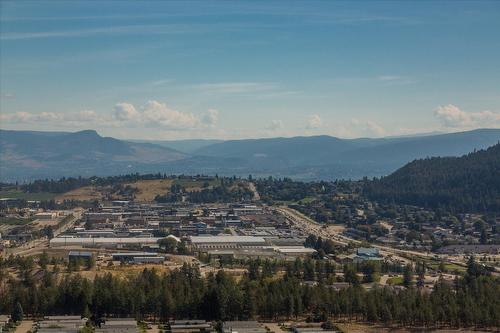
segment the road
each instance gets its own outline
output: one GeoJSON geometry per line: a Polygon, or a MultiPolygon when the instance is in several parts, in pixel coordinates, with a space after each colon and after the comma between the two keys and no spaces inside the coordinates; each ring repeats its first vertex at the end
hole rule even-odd
{"type": "Polygon", "coordinates": [[[248,186],[251,191],[253,192],[253,200],[255,201],[259,201],[260,199],[260,195],[257,190],[255,184],[252,182],[248,182],[248,186]]]}

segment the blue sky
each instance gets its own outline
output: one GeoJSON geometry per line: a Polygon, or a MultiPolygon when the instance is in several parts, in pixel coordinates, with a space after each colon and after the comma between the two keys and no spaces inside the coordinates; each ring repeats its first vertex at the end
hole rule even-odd
{"type": "Polygon", "coordinates": [[[96,129],[100,134],[124,138],[169,139],[200,138],[244,138],[326,134],[344,137],[374,137],[438,131],[456,131],[482,127],[500,127],[500,1],[434,1],[348,2],[224,1],[178,2],[94,1],[74,2],[52,1],[1,1],[0,54],[1,128],[40,130],[65,130],[96,129]]]}

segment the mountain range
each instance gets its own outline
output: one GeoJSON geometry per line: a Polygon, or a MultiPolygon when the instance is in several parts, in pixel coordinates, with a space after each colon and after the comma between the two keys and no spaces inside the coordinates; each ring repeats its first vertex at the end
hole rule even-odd
{"type": "Polygon", "coordinates": [[[436,156],[458,156],[496,144],[500,139],[500,129],[479,129],[465,132],[406,137],[343,139],[324,135],[320,136],[233,140],[128,141],[101,136],[93,130],[74,132],[45,132],[0,130],[0,181],[26,181],[38,178],[58,178],[64,176],[114,175],[135,172],[143,173],[192,174],[212,174],[246,176],[250,174],[257,176],[291,177],[296,179],[309,180],[346,178],[377,177],[387,175],[414,159],[436,156]]]}

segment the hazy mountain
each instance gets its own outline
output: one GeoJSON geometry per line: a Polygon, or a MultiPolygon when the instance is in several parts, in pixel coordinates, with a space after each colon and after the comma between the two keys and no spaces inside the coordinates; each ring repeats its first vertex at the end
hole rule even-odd
{"type": "Polygon", "coordinates": [[[0,177],[3,180],[17,179],[22,180],[37,177],[47,177],[103,175],[135,172],[149,169],[151,165],[156,165],[184,158],[184,154],[172,149],[147,143],[133,143],[112,138],[99,136],[94,130],[87,130],[74,133],[62,132],[41,132],[0,130],[0,154],[1,158],[0,177]]]}
{"type": "Polygon", "coordinates": [[[149,143],[173,149],[188,154],[192,154],[197,150],[210,145],[223,142],[223,140],[201,139],[188,139],[184,140],[131,140],[132,142],[149,143]]]}
{"type": "Polygon", "coordinates": [[[250,174],[257,176],[291,177],[306,180],[371,177],[387,175],[414,159],[436,156],[458,156],[493,145],[500,140],[500,129],[482,129],[466,132],[434,135],[373,139],[368,138],[352,139],[343,139],[327,136],[320,136],[226,141],[213,143],[208,140],[182,140],[155,144],[151,143],[133,142],[101,137],[94,131],[83,131],[74,133],[58,132],[0,131],[0,180],[24,180],[39,177],[83,176],[121,174],[133,172],[159,172],[181,174],[213,174],[246,176],[250,174]],[[170,147],[177,147],[190,155],[170,147]]]}
{"type": "Polygon", "coordinates": [[[384,202],[396,202],[437,208],[441,207],[457,211],[469,212],[478,211],[500,211],[500,143],[485,150],[481,150],[459,157],[435,157],[426,159],[416,160],[399,169],[390,175],[370,182],[365,187],[365,193],[372,198],[384,202]]]}
{"type": "Polygon", "coordinates": [[[195,151],[195,155],[236,159],[240,161],[238,170],[245,169],[258,175],[274,174],[310,179],[357,178],[365,176],[379,176],[386,175],[414,159],[432,156],[458,156],[472,151],[476,149],[482,149],[497,143],[500,139],[500,129],[482,129],[466,132],[410,137],[371,139],[366,138],[356,139],[343,139],[327,136],[302,137],[228,141],[204,147],[195,151]]]}

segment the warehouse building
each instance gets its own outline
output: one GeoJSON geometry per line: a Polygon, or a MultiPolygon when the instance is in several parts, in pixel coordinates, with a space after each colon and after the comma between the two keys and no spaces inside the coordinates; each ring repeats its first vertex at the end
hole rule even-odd
{"type": "Polygon", "coordinates": [[[223,249],[243,249],[241,248],[252,249],[250,248],[257,249],[267,245],[265,239],[261,237],[247,236],[229,236],[225,235],[223,236],[191,236],[190,239],[194,250],[198,250],[202,251],[206,250],[223,249]]]}
{"type": "Polygon", "coordinates": [[[129,262],[133,262],[135,257],[136,258],[145,258],[154,256],[154,253],[146,252],[122,252],[118,253],[112,253],[112,260],[114,261],[129,262]]]}
{"type": "Polygon", "coordinates": [[[223,333],[266,333],[267,331],[259,322],[255,321],[228,321],[223,323],[223,333]]]}
{"type": "Polygon", "coordinates": [[[125,248],[129,247],[138,248],[157,248],[158,246],[157,241],[162,238],[150,237],[126,237],[122,238],[110,237],[88,238],[68,237],[58,237],[50,240],[50,246],[53,247],[78,246],[86,247],[109,248],[125,248]]]}

